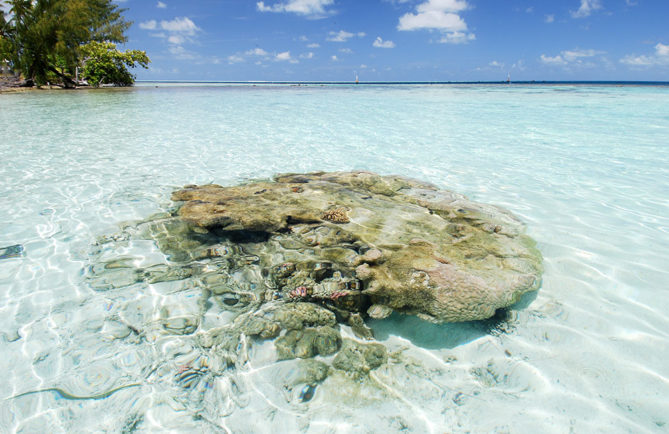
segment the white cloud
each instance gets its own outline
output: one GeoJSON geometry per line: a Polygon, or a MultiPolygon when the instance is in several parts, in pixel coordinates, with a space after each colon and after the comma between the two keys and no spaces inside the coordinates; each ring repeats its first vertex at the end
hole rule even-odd
{"type": "Polygon", "coordinates": [[[254,55],[255,56],[267,56],[268,54],[266,51],[261,48],[257,48],[250,50],[246,51],[246,55],[250,56],[254,55]]]}
{"type": "Polygon", "coordinates": [[[585,50],[580,50],[567,50],[560,52],[566,61],[571,62],[577,61],[578,59],[583,58],[593,57],[601,53],[593,49],[585,50]]]}
{"type": "Polygon", "coordinates": [[[141,29],[148,30],[155,30],[157,27],[157,21],[155,20],[148,20],[150,21],[142,22],[138,25],[141,29]]]}
{"type": "Polygon", "coordinates": [[[171,32],[182,33],[193,36],[195,32],[200,30],[195,24],[194,22],[187,17],[178,17],[170,21],[161,21],[160,25],[162,29],[171,32]]]}
{"type": "Polygon", "coordinates": [[[491,67],[496,68],[503,68],[504,66],[504,64],[499,62],[495,60],[494,60],[489,63],[490,68],[491,67]]]}
{"type": "Polygon", "coordinates": [[[565,65],[566,61],[561,57],[563,56],[558,55],[551,57],[543,54],[540,56],[540,60],[545,64],[552,65],[565,65]]]}
{"type": "Polygon", "coordinates": [[[626,64],[632,66],[650,66],[656,64],[656,59],[652,56],[648,56],[644,55],[636,56],[629,55],[619,60],[621,63],[626,64]]]}
{"type": "Polygon", "coordinates": [[[351,54],[354,52],[349,48],[343,48],[338,50],[340,51],[338,52],[341,52],[347,54],[351,54]]]}
{"type": "Polygon", "coordinates": [[[422,29],[436,29],[444,31],[462,31],[467,30],[467,26],[465,22],[459,15],[453,13],[439,12],[435,11],[426,13],[414,14],[409,13],[401,16],[398,26],[398,30],[403,31],[410,31],[422,29]]]}
{"type": "Polygon", "coordinates": [[[669,56],[669,45],[661,44],[663,43],[658,43],[655,47],[657,56],[662,57],[669,56]]]}
{"type": "Polygon", "coordinates": [[[261,12],[273,12],[278,13],[283,12],[294,13],[312,18],[322,18],[334,12],[326,7],[334,4],[334,0],[289,0],[285,2],[277,3],[271,5],[267,5],[262,1],[256,3],[257,10],[261,12]]]}
{"type": "Polygon", "coordinates": [[[545,16],[545,20],[543,20],[547,23],[553,23],[555,20],[555,16],[552,14],[550,14],[545,16]]]}
{"type": "Polygon", "coordinates": [[[309,53],[301,54],[299,57],[303,59],[312,59],[314,57],[314,53],[312,52],[307,52],[309,53]]]}
{"type": "Polygon", "coordinates": [[[187,51],[183,46],[179,45],[170,45],[168,49],[170,53],[174,55],[176,59],[185,60],[192,60],[197,58],[198,56],[194,53],[187,51]]]}
{"type": "Polygon", "coordinates": [[[337,42],[346,42],[346,41],[354,36],[354,34],[343,30],[342,30],[337,33],[337,32],[330,31],[330,35],[327,39],[328,41],[337,42]]]}
{"type": "Polygon", "coordinates": [[[476,35],[471,33],[457,32],[451,32],[443,36],[438,42],[440,43],[459,44],[463,44],[476,39],[476,35]]]}
{"type": "Polygon", "coordinates": [[[424,29],[440,31],[447,34],[439,41],[445,43],[461,43],[476,39],[474,35],[466,33],[468,28],[466,23],[458,13],[470,8],[466,0],[428,0],[416,6],[416,13],[407,13],[400,17],[397,29],[401,31],[411,31],[424,29]]]}
{"type": "Polygon", "coordinates": [[[242,57],[238,55],[232,55],[227,58],[229,64],[232,64],[244,62],[245,59],[242,57]]]}
{"type": "Polygon", "coordinates": [[[367,35],[364,32],[352,33],[342,30],[338,32],[333,31],[329,32],[329,36],[327,38],[328,41],[335,42],[345,42],[352,38],[356,36],[361,38],[367,35]]]}
{"type": "Polygon", "coordinates": [[[582,18],[590,16],[593,12],[602,8],[601,0],[581,0],[581,4],[578,10],[571,12],[572,17],[577,18],[582,18]]]}
{"type": "Polygon", "coordinates": [[[655,45],[655,53],[652,55],[641,55],[637,56],[631,55],[626,56],[620,60],[620,62],[631,66],[642,66],[665,65],[669,65],[669,45],[660,43],[655,45]]]}
{"type": "Polygon", "coordinates": [[[591,66],[584,64],[583,59],[592,58],[601,54],[604,54],[604,52],[591,49],[575,49],[573,50],[564,50],[560,52],[560,54],[553,56],[547,56],[543,53],[540,57],[541,62],[548,65],[572,65],[591,66]]]}
{"type": "MultiPolygon", "coordinates": [[[[260,65],[264,61],[272,60],[277,61],[287,61],[291,63],[300,63],[297,59],[292,58],[290,51],[280,52],[276,54],[271,54],[259,47],[248,50],[244,52],[238,52],[228,57],[228,63],[232,64],[244,62],[253,58],[260,59],[255,61],[255,65],[260,65]]],[[[313,53],[310,52],[311,56],[299,56],[302,58],[309,58],[313,57],[313,53]]]]}
{"type": "Polygon", "coordinates": [[[396,44],[392,41],[388,40],[384,41],[380,36],[378,37],[377,37],[373,43],[373,46],[379,48],[394,48],[396,44]]]}
{"type": "Polygon", "coordinates": [[[167,5],[161,1],[158,1],[156,7],[162,9],[167,8],[167,5]]]}
{"type": "Polygon", "coordinates": [[[168,42],[172,44],[178,45],[182,45],[185,41],[185,39],[183,36],[179,35],[170,35],[168,38],[168,42]]]}
{"type": "Polygon", "coordinates": [[[420,13],[435,11],[440,12],[459,12],[467,9],[469,6],[466,0],[429,0],[421,4],[416,7],[417,11],[420,13]]]}
{"type": "MultiPolygon", "coordinates": [[[[168,44],[168,51],[178,59],[189,59],[202,58],[196,53],[188,52],[183,46],[184,43],[193,41],[196,32],[200,30],[191,19],[184,17],[177,17],[172,20],[167,21],[163,20],[159,23],[155,20],[150,20],[140,23],[139,28],[146,30],[156,30],[161,29],[161,32],[156,32],[149,34],[153,37],[161,38],[166,40],[168,44]]],[[[162,7],[160,5],[165,3],[158,2],[158,7],[162,7]]]]}
{"type": "Polygon", "coordinates": [[[338,59],[336,55],[332,55],[331,58],[332,61],[338,61],[338,59]]]}
{"type": "Polygon", "coordinates": [[[307,45],[308,48],[319,48],[320,46],[320,44],[316,43],[312,43],[307,45]]]}

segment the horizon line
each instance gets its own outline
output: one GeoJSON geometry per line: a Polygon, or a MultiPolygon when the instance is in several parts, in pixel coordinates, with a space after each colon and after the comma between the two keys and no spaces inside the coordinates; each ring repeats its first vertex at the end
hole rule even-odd
{"type": "Polygon", "coordinates": [[[186,84],[294,84],[317,85],[410,85],[414,84],[419,85],[442,84],[483,84],[506,85],[520,84],[524,85],[531,84],[565,84],[618,85],[626,85],[669,86],[669,81],[618,80],[541,80],[493,81],[358,81],[360,82],[339,80],[331,81],[305,80],[250,80],[246,81],[236,80],[161,80],[155,79],[153,80],[136,80],[135,83],[163,83],[186,84]]]}

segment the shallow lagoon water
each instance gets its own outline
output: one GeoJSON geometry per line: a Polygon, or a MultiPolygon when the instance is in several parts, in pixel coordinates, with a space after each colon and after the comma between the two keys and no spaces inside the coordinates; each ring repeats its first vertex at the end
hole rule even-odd
{"type": "MultiPolygon", "coordinates": [[[[70,92],[37,92],[0,95],[0,196],[0,247],[22,244],[24,252],[0,260],[0,431],[37,432],[109,431],[354,432],[663,432],[669,429],[669,270],[669,88],[596,86],[163,86],[132,89],[70,92]],[[281,379],[294,375],[291,363],[272,361],[267,345],[254,346],[247,369],[213,385],[205,403],[179,390],[171,381],[189,350],[183,336],[160,336],[151,341],[138,340],[113,319],[120,314],[153,318],[165,304],[187,303],[198,294],[190,288],[155,285],[114,293],[94,291],[85,278],[93,242],[125,225],[171,207],[170,192],[183,185],[214,182],[226,185],[283,172],[355,169],[414,177],[508,209],[525,221],[545,259],[543,286],[535,296],[526,298],[505,323],[434,325],[400,315],[371,323],[378,339],[398,355],[388,367],[374,372],[374,384],[344,389],[322,384],[307,403],[281,386],[281,379]]],[[[147,257],[157,253],[153,245],[135,245],[147,257]]]]}

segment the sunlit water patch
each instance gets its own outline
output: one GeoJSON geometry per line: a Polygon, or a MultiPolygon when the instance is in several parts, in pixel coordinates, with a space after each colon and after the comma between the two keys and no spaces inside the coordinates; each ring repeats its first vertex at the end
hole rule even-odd
{"type": "MultiPolygon", "coordinates": [[[[119,91],[0,94],[1,157],[0,175],[0,331],[1,363],[0,431],[153,430],[260,432],[336,432],[359,431],[664,432],[669,421],[668,321],[669,181],[669,89],[646,87],[495,87],[491,86],[247,87],[139,88],[119,91]],[[186,184],[231,184],[280,172],[363,170],[414,177],[462,193],[477,201],[503,206],[524,220],[544,259],[543,287],[496,322],[435,325],[402,314],[370,323],[377,339],[389,349],[388,363],[371,373],[369,382],[357,385],[335,375],[321,380],[318,365],[305,370],[299,359],[274,362],[271,344],[238,349],[249,360],[242,368],[226,370],[188,337],[190,322],[201,310],[199,288],[190,287],[187,280],[159,279],[169,259],[151,242],[110,243],[122,250],[95,251],[95,244],[152,215],[171,210],[170,192],[186,184]],[[91,255],[111,261],[126,281],[122,291],[90,279],[91,255]],[[140,330],[135,324],[153,324],[140,330]]],[[[235,309],[222,299],[201,320],[213,323],[235,309]]],[[[343,337],[357,339],[352,330],[342,327],[343,337]]]]}

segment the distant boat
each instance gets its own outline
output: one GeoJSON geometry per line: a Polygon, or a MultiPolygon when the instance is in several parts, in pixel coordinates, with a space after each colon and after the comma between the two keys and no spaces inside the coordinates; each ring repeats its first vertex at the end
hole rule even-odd
{"type": "Polygon", "coordinates": [[[510,84],[510,73],[508,73],[507,76],[506,83],[509,84],[510,84]]]}
{"type": "Polygon", "coordinates": [[[357,72],[353,73],[355,74],[355,84],[359,84],[359,78],[357,72]]]}

